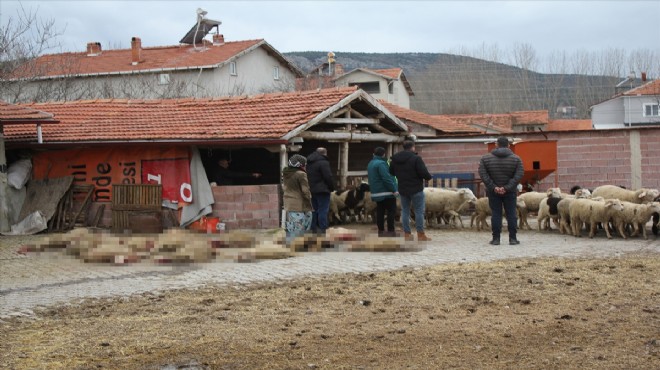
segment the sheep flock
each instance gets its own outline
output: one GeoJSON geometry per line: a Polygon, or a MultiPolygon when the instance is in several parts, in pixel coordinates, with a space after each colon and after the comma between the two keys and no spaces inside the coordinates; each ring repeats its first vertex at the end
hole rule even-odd
{"type": "MultiPolygon", "coordinates": [[[[642,237],[648,240],[647,225],[651,220],[651,229],[653,234],[657,236],[660,229],[660,190],[644,188],[629,190],[613,185],[602,185],[590,191],[576,186],[568,193],[563,192],[558,188],[550,188],[544,192],[533,191],[519,194],[517,201],[518,228],[532,230],[527,219],[536,216],[538,232],[553,232],[580,237],[585,234],[592,238],[600,232],[608,238],[619,237],[626,239],[630,237],[642,237]]],[[[488,218],[492,215],[486,197],[477,198],[470,188],[438,188],[428,187],[424,189],[426,207],[425,222],[428,228],[467,228],[490,232],[488,218]],[[462,216],[470,216],[469,226],[464,225],[462,216]]],[[[366,223],[375,223],[376,204],[371,199],[368,184],[362,182],[354,190],[338,191],[332,193],[329,218],[333,224],[345,224],[353,222],[366,223]]],[[[400,220],[400,203],[397,199],[398,209],[397,220],[400,220]]]]}

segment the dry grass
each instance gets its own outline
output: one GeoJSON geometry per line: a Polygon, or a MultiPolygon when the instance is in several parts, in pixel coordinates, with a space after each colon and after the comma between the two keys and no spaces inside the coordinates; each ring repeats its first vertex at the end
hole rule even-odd
{"type": "Polygon", "coordinates": [[[219,369],[310,369],[454,368],[471,369],[510,368],[567,369],[660,369],[660,255],[654,255],[582,260],[550,259],[525,259],[485,263],[441,265],[436,267],[366,274],[345,274],[260,285],[175,291],[157,295],[151,294],[121,299],[90,300],[80,305],[59,307],[38,311],[36,319],[19,318],[0,324],[0,367],[20,369],[51,368],[75,369],[104,368],[161,368],[167,365],[219,369]]]}

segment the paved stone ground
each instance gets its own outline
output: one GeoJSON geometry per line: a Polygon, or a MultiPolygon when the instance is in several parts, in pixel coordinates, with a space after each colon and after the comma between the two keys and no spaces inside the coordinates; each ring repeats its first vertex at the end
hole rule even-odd
{"type": "MultiPolygon", "coordinates": [[[[338,273],[353,273],[399,269],[405,267],[419,267],[439,264],[496,260],[526,257],[608,257],[631,253],[660,253],[660,238],[650,233],[648,241],[640,238],[624,240],[620,238],[609,240],[601,233],[593,239],[561,235],[556,230],[551,232],[537,232],[535,223],[530,221],[532,231],[519,231],[520,245],[510,246],[506,243],[496,247],[488,245],[491,232],[448,228],[426,230],[433,241],[419,244],[418,250],[405,252],[381,253],[332,251],[303,254],[299,257],[277,260],[264,260],[252,263],[230,263],[218,261],[181,266],[159,265],[144,263],[121,266],[90,264],[56,253],[21,255],[16,253],[16,247],[9,247],[13,237],[0,237],[0,319],[14,316],[31,315],[34,308],[63,303],[75,304],[83,299],[90,298],[127,296],[134,294],[185,288],[195,288],[213,284],[237,285],[285,279],[293,279],[311,275],[338,273]]],[[[371,230],[371,226],[362,225],[357,227],[371,230]]]]}

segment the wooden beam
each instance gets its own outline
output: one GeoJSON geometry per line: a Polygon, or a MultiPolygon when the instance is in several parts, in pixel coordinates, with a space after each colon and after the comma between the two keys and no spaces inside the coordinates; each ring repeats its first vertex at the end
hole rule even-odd
{"type": "Polygon", "coordinates": [[[380,125],[377,124],[377,125],[370,126],[377,131],[381,132],[382,133],[390,135],[394,135],[392,132],[386,129],[380,125]]]}
{"type": "Polygon", "coordinates": [[[380,119],[368,118],[327,118],[323,120],[322,119],[321,123],[336,124],[376,124],[380,123],[380,119]]]}
{"type": "Polygon", "coordinates": [[[381,133],[361,133],[339,132],[320,132],[306,131],[299,134],[298,136],[305,138],[303,139],[318,140],[349,141],[369,141],[392,142],[402,142],[405,137],[389,135],[381,133]]]}

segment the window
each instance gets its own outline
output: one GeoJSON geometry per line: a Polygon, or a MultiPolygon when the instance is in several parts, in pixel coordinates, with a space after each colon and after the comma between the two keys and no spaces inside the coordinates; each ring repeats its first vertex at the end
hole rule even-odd
{"type": "Polygon", "coordinates": [[[275,80],[279,80],[280,76],[279,75],[279,68],[278,66],[274,66],[273,69],[273,79],[275,80]]]}
{"type": "Polygon", "coordinates": [[[234,75],[233,76],[237,75],[237,73],[236,62],[230,62],[229,67],[229,68],[230,75],[234,75]]]}
{"type": "Polygon", "coordinates": [[[394,83],[393,81],[388,84],[388,90],[389,94],[394,94],[394,83]]]}
{"type": "Polygon", "coordinates": [[[165,85],[169,84],[170,80],[170,75],[168,74],[159,74],[158,77],[158,84],[161,85],[165,85]]]}
{"type": "Polygon", "coordinates": [[[660,116],[660,104],[644,104],[644,116],[647,117],[656,117],[660,116]]]}
{"type": "Polygon", "coordinates": [[[379,82],[375,81],[377,82],[369,82],[353,83],[349,83],[349,86],[357,86],[361,89],[370,94],[379,94],[380,92],[380,86],[379,82]]]}

